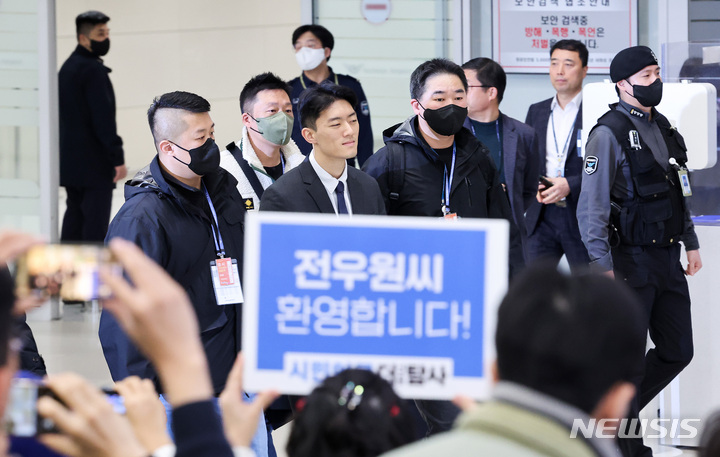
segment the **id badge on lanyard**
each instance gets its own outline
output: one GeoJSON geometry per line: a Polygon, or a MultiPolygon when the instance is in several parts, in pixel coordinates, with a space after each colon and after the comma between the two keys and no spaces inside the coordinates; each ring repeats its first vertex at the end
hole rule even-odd
{"type": "Polygon", "coordinates": [[[244,300],[237,264],[237,259],[227,258],[222,258],[210,262],[213,285],[217,303],[219,305],[241,304],[244,300]]]}
{"type": "Polygon", "coordinates": [[[692,196],[692,192],[691,187],[689,180],[688,171],[685,167],[681,169],[677,170],[679,180],[682,191],[683,197],[687,197],[692,196]]]}
{"type": "Polygon", "coordinates": [[[453,178],[454,177],[456,153],[456,146],[453,142],[453,152],[450,172],[448,177],[447,167],[445,168],[441,206],[442,218],[449,220],[457,220],[458,216],[456,212],[452,212],[450,208],[450,196],[453,178]]]}
{"type": "Polygon", "coordinates": [[[224,305],[239,304],[244,302],[244,298],[237,264],[237,260],[230,257],[225,257],[224,245],[220,231],[216,212],[207,190],[203,184],[203,187],[213,218],[211,225],[216,251],[217,259],[210,262],[210,267],[213,287],[216,299],[217,305],[224,305]]]}

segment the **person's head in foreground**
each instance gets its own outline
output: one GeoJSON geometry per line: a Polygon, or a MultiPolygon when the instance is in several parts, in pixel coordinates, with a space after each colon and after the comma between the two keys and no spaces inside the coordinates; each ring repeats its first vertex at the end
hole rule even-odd
{"type": "Polygon", "coordinates": [[[513,282],[499,309],[496,336],[497,358],[497,378],[519,384],[578,408],[595,418],[623,418],[636,390],[631,381],[642,366],[646,338],[643,330],[640,306],[632,291],[621,283],[600,275],[566,276],[550,266],[527,269],[513,282]]]}
{"type": "Polygon", "coordinates": [[[378,455],[411,442],[415,439],[414,423],[402,400],[396,394],[389,383],[376,374],[369,371],[357,369],[348,369],[324,380],[322,384],[315,388],[309,396],[299,402],[297,415],[287,445],[287,453],[289,457],[369,457],[378,455]]]}

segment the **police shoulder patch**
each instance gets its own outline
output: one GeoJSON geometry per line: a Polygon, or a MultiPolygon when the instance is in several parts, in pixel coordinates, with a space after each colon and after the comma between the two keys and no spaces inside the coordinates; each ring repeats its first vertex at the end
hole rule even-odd
{"type": "Polygon", "coordinates": [[[598,167],[598,158],[595,156],[588,156],[585,160],[584,166],[584,170],[586,174],[590,175],[597,171],[598,167]]]}
{"type": "Polygon", "coordinates": [[[360,108],[363,115],[368,116],[369,114],[369,106],[367,101],[363,100],[360,104],[360,108]]]}

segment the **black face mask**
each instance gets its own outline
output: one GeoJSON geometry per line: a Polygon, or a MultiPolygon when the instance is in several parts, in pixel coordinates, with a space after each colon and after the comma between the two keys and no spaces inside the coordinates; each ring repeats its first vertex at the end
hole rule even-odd
{"type": "Polygon", "coordinates": [[[427,109],[418,102],[418,103],[424,110],[422,117],[425,119],[431,129],[440,135],[449,136],[457,134],[462,128],[468,113],[467,109],[454,104],[450,104],[438,109],[427,109]]]}
{"type": "Polygon", "coordinates": [[[199,176],[203,176],[209,174],[218,170],[220,163],[220,152],[218,147],[212,138],[208,138],[203,145],[193,149],[188,150],[172,142],[171,143],[183,150],[188,152],[191,158],[190,163],[186,163],[174,156],[173,157],[178,161],[188,166],[189,169],[199,176]]]}
{"type": "Polygon", "coordinates": [[[109,50],[110,46],[110,39],[108,38],[102,41],[90,40],[91,44],[91,51],[96,55],[101,57],[107,54],[109,50]]]}
{"type": "Polygon", "coordinates": [[[625,80],[633,87],[634,97],[643,107],[652,107],[656,106],[661,102],[663,90],[663,85],[661,79],[656,79],[653,83],[648,86],[632,85],[629,81],[625,80]]]}

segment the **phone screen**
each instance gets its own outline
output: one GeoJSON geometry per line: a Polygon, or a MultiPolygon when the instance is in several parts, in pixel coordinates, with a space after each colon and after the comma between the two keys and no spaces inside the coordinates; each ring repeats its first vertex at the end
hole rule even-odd
{"type": "Polygon", "coordinates": [[[127,412],[124,404],[124,398],[118,393],[114,390],[110,389],[103,389],[106,399],[112,406],[114,411],[119,414],[123,415],[127,412]]]}
{"type": "MultiPolygon", "coordinates": [[[[37,414],[37,400],[44,396],[48,396],[59,402],[63,403],[47,386],[43,385],[41,380],[30,378],[14,378],[12,383],[4,422],[7,434],[18,437],[32,437],[45,433],[60,433],[53,421],[37,414]]],[[[123,397],[111,389],[102,389],[106,399],[112,406],[114,411],[119,414],[124,415],[126,411],[123,397]]]]}
{"type": "Polygon", "coordinates": [[[18,259],[16,275],[16,291],[19,298],[34,296],[40,298],[58,296],[64,300],[87,301],[110,296],[110,291],[99,279],[99,267],[106,264],[119,275],[122,271],[120,266],[114,259],[110,251],[104,245],[82,244],[49,244],[35,246],[18,259]]]}
{"type": "Polygon", "coordinates": [[[5,426],[8,434],[18,437],[32,437],[42,433],[58,432],[53,421],[39,416],[37,412],[37,401],[41,396],[48,395],[58,399],[48,388],[40,384],[39,380],[24,378],[15,378],[12,382],[5,419],[5,426]]]}

